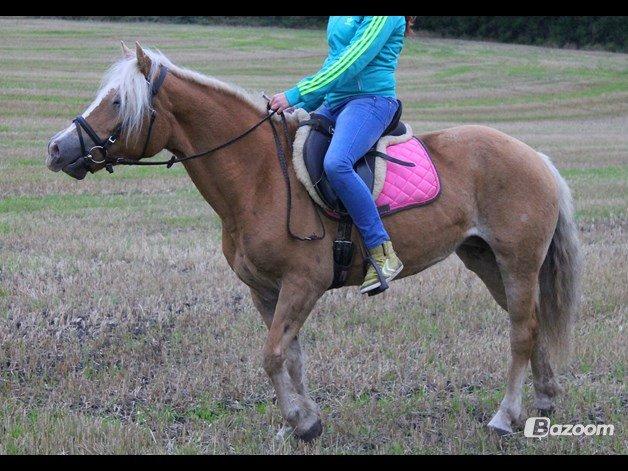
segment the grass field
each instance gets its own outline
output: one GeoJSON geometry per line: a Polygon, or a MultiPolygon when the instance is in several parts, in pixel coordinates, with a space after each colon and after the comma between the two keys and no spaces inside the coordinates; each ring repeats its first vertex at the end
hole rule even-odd
{"type": "MultiPolygon", "coordinates": [[[[566,391],[558,402],[555,423],[614,423],[615,436],[529,440],[520,433],[500,440],[484,427],[502,399],[508,353],[508,321],[479,280],[454,257],[413,278],[399,281],[383,296],[367,300],[351,289],[325,294],[301,334],[309,359],[310,387],[323,412],[324,436],[310,445],[275,437],[282,424],[272,388],[260,364],[265,330],[245,288],[227,266],[220,249],[220,221],[196,191],[183,169],[122,168],[112,176],[102,172],[79,183],[44,168],[46,140],[89,104],[105,69],[119,56],[119,39],[159,48],[177,63],[254,90],[279,91],[317,68],[326,53],[323,31],[138,24],[103,24],[24,19],[0,19],[0,453],[626,453],[627,394],[625,389],[626,359],[628,144],[628,55],[424,38],[407,40],[398,76],[400,98],[404,99],[407,119],[418,133],[464,123],[490,124],[551,156],[574,191],[585,256],[584,301],[577,326],[572,359],[559,376],[566,391]]],[[[526,384],[526,406],[532,411],[531,377],[526,384]]]]}

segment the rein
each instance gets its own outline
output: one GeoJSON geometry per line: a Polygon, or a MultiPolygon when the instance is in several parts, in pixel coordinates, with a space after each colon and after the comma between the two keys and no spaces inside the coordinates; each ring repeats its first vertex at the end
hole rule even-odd
{"type": "MultiPolygon", "coordinates": [[[[292,206],[291,185],[287,163],[286,154],[279,133],[272,118],[278,112],[270,109],[270,101],[264,96],[268,102],[266,115],[243,133],[216,147],[189,156],[177,157],[173,154],[170,160],[146,162],[121,157],[115,158],[109,158],[107,151],[118,139],[122,131],[122,126],[118,125],[107,139],[100,139],[98,135],[88,123],[83,116],[79,116],[73,120],[76,128],[83,154],[82,159],[93,174],[92,164],[104,164],[109,173],[113,173],[113,165],[140,166],[155,166],[164,165],[169,168],[176,164],[207,156],[220,150],[228,147],[249,135],[268,120],[272,131],[279,163],[287,192],[287,232],[293,239],[301,241],[313,241],[325,239],[326,234],[325,227],[318,209],[313,205],[318,218],[319,225],[322,229],[322,235],[314,233],[306,237],[302,237],[294,234],[291,228],[291,210],[292,206]],[[96,145],[87,152],[81,130],[85,131],[96,145]],[[102,154],[102,159],[95,161],[93,155],[97,151],[102,154]]],[[[157,111],[153,107],[153,101],[164,81],[169,69],[162,65],[158,79],[153,83],[146,81],[151,85],[150,108],[151,117],[147,136],[140,159],[144,157],[150,140],[157,111]]],[[[289,140],[289,132],[285,114],[281,113],[281,117],[284,136],[287,143],[289,140]]]]}
{"type": "MultiPolygon", "coordinates": [[[[222,144],[210,149],[190,156],[186,156],[178,158],[173,155],[168,161],[152,161],[148,162],[123,158],[117,158],[112,162],[117,165],[136,166],[155,166],[164,165],[169,168],[176,163],[180,163],[202,157],[210,154],[230,146],[248,135],[267,121],[277,112],[272,111],[254,125],[243,133],[228,141],[222,144]]],[[[274,130],[274,124],[271,123],[274,130]]]]}

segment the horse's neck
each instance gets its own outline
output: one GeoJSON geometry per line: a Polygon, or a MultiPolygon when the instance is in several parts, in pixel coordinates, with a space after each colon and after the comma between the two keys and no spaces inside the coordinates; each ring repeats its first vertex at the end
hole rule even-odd
{"type": "MultiPolygon", "coordinates": [[[[231,230],[242,225],[242,215],[255,213],[256,208],[268,202],[281,183],[278,165],[272,160],[277,158],[273,137],[269,124],[265,123],[246,137],[219,151],[184,163],[186,170],[199,191],[220,217],[225,228],[231,230]]],[[[242,99],[225,92],[197,86],[191,86],[179,91],[173,101],[179,101],[179,105],[174,103],[173,113],[178,123],[172,151],[180,156],[198,153],[229,141],[243,133],[259,121],[264,116],[249,103],[244,103],[242,99]]]]}

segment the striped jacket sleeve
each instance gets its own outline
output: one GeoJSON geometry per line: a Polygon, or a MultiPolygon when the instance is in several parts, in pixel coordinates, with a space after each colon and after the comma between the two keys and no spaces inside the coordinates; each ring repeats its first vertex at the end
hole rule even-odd
{"type": "Polygon", "coordinates": [[[306,110],[312,110],[318,107],[323,101],[326,95],[339,83],[355,76],[375,58],[387,41],[394,28],[394,23],[388,16],[370,16],[364,18],[353,38],[344,50],[334,58],[328,57],[320,71],[313,75],[303,79],[294,87],[285,92],[287,100],[292,107],[301,103],[306,110]]]}

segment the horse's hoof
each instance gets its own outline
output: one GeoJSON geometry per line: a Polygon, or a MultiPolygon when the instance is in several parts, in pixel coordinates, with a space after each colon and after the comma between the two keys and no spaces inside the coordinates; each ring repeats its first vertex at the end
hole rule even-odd
{"type": "Polygon", "coordinates": [[[322,433],[323,428],[322,427],[322,423],[320,419],[317,419],[315,423],[307,430],[303,433],[296,431],[295,434],[297,438],[305,442],[310,442],[314,440],[319,437],[322,433]]]}
{"type": "Polygon", "coordinates": [[[504,427],[494,426],[489,424],[488,427],[496,434],[501,437],[504,437],[513,434],[513,432],[512,428],[508,427],[504,427]]]}
{"type": "Polygon", "coordinates": [[[504,420],[500,413],[497,413],[492,419],[489,423],[488,426],[491,430],[501,437],[509,435],[513,433],[512,426],[508,422],[504,420]]]}

